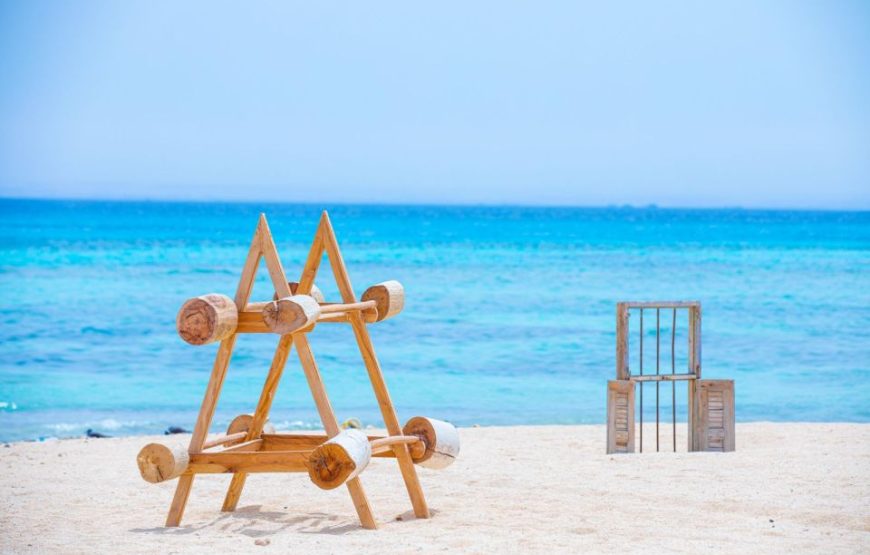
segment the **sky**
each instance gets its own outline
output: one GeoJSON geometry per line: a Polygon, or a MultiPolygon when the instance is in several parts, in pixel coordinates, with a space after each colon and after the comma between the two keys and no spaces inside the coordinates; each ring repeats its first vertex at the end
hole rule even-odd
{"type": "Polygon", "coordinates": [[[623,205],[870,209],[870,2],[739,1],[733,2],[332,2],[0,1],[0,197],[222,200],[309,202],[562,205],[623,205]]]}

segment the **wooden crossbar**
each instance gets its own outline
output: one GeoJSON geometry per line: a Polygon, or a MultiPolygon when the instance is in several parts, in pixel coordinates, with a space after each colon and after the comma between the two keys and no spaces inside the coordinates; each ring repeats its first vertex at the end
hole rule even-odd
{"type": "Polygon", "coordinates": [[[694,374],[661,374],[657,375],[653,374],[647,375],[633,375],[629,377],[629,380],[636,382],[653,382],[676,381],[681,381],[696,380],[699,378],[694,374]]]}

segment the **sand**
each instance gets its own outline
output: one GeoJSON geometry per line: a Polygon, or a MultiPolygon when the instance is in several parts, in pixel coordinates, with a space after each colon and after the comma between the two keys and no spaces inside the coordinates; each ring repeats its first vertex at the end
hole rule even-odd
{"type": "MultiPolygon", "coordinates": [[[[738,424],[736,453],[653,453],[613,456],[603,454],[605,432],[603,426],[487,427],[462,429],[462,452],[457,463],[444,471],[419,470],[433,516],[428,520],[414,520],[394,460],[376,458],[361,478],[382,528],[378,531],[361,530],[345,488],[325,492],[312,485],[305,474],[260,474],[251,476],[236,513],[219,512],[228,477],[214,475],[197,477],[182,527],[174,529],[161,527],[176,483],[148,484],[139,477],[134,458],[140,447],[153,438],[85,439],[13,444],[0,448],[0,552],[94,553],[514,553],[579,552],[870,553],[870,424],[738,424]]],[[[663,432],[662,443],[669,446],[670,436],[663,432]]]]}

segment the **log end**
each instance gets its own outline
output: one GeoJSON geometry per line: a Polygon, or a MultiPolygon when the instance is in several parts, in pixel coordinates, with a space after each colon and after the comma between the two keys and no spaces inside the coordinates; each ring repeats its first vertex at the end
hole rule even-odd
{"type": "Polygon", "coordinates": [[[143,479],[151,483],[159,483],[179,476],[185,471],[189,463],[189,455],[186,446],[169,446],[158,443],[150,443],[142,448],[137,457],[138,468],[143,479]]]}
{"type": "Polygon", "coordinates": [[[208,294],[190,299],[183,304],[177,315],[176,325],[179,336],[186,342],[193,345],[202,345],[225,339],[235,332],[238,324],[238,311],[234,301],[225,295],[217,294],[208,294]]]}
{"type": "Polygon", "coordinates": [[[415,464],[434,469],[443,469],[455,462],[460,450],[460,441],[458,431],[453,425],[444,421],[418,416],[410,419],[403,428],[403,434],[417,436],[425,446],[425,450],[415,449],[411,450],[412,459],[415,464]]]}
{"type": "Polygon", "coordinates": [[[310,479],[316,486],[326,490],[333,489],[358,475],[369,463],[371,456],[371,447],[366,435],[357,430],[344,430],[312,451],[306,463],[310,479]]]}
{"type": "Polygon", "coordinates": [[[263,308],[262,315],[263,320],[272,332],[283,335],[291,334],[316,322],[320,314],[320,306],[313,297],[306,295],[295,295],[276,300],[269,303],[263,308]]]}
{"type": "Polygon", "coordinates": [[[362,294],[362,301],[376,301],[378,316],[376,321],[382,321],[392,317],[401,312],[404,306],[404,289],[400,282],[394,280],[390,280],[371,286],[362,294]]]}

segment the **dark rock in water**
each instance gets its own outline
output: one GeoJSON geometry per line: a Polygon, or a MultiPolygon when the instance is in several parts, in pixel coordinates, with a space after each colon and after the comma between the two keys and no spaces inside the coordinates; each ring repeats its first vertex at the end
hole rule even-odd
{"type": "Polygon", "coordinates": [[[95,431],[91,429],[88,429],[86,433],[87,437],[92,438],[110,438],[111,436],[100,433],[95,431]]]}
{"type": "Polygon", "coordinates": [[[164,435],[178,434],[182,434],[191,433],[191,432],[181,427],[175,426],[170,426],[164,433],[164,435]]]}

